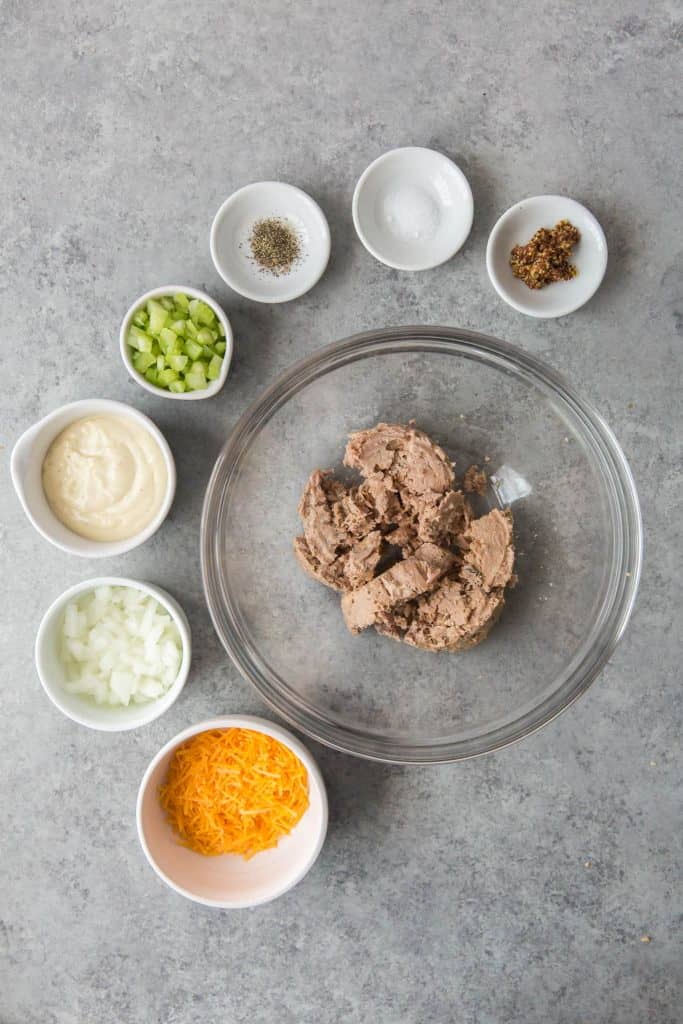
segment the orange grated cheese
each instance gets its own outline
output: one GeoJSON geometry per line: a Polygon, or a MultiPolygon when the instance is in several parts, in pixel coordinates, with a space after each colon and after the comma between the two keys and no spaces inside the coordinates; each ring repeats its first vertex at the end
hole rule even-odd
{"type": "Polygon", "coordinates": [[[170,761],[166,779],[159,789],[159,799],[168,821],[183,845],[202,855],[239,854],[247,859],[262,851],[276,846],[279,840],[293,829],[309,806],[307,773],[303,764],[288,747],[266,734],[243,728],[209,730],[191,737],[176,749],[170,761]]]}

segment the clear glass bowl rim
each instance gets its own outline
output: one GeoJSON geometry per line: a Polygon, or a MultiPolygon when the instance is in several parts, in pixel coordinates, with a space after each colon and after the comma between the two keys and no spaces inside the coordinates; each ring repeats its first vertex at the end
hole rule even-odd
{"type": "Polygon", "coordinates": [[[507,342],[480,333],[454,327],[417,325],[369,330],[330,344],[285,370],[243,413],[218,456],[205,495],[201,523],[201,563],[205,597],[216,632],[235,666],[273,710],[295,727],[319,742],[352,755],[388,763],[420,764],[453,762],[488,753],[514,743],[550,722],[587,691],[608,660],[625,631],[635,603],[642,568],[643,528],[637,491],[630,467],[614,435],[598,411],[548,365],[507,342]],[[410,743],[397,736],[383,736],[342,724],[301,699],[261,661],[243,630],[231,596],[218,569],[220,524],[226,509],[231,480],[259,431],[290,398],[326,372],[374,354],[454,351],[532,382],[564,406],[583,427],[583,439],[598,463],[610,504],[615,538],[614,553],[603,603],[591,634],[590,646],[572,661],[549,697],[515,720],[482,735],[458,740],[410,743]]]}

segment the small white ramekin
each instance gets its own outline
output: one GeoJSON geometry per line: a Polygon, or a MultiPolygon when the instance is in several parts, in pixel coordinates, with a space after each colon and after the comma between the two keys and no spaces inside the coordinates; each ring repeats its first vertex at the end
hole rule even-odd
{"type": "Polygon", "coordinates": [[[183,610],[173,597],[159,587],[134,579],[118,577],[103,577],[90,579],[69,588],[52,603],[44,615],[38,630],[35,646],[35,659],[37,671],[44,691],[55,706],[65,715],[76,723],[100,731],[114,732],[131,730],[155,720],[171,707],[184,687],[191,665],[191,638],[189,625],[183,610]],[[178,629],[182,645],[182,660],[176,680],[164,695],[147,703],[116,707],[98,705],[79,695],[68,693],[64,687],[65,670],[58,653],[59,629],[67,605],[73,598],[101,586],[110,586],[135,588],[156,599],[169,613],[178,629]]]}
{"type": "Polygon", "coordinates": [[[150,290],[139,297],[129,308],[122,321],[120,332],[120,351],[123,362],[131,377],[148,392],[162,398],[177,400],[191,401],[208,398],[217,394],[223,387],[227,378],[234,347],[233,334],[229,320],[220,306],[203,291],[184,285],[167,285],[150,290]],[[225,333],[226,350],[223,359],[220,376],[203,390],[180,393],[174,393],[152,384],[134,368],[130,348],[127,341],[129,329],[135,312],[149,300],[182,293],[189,297],[203,301],[213,310],[223,326],[225,333]]]}
{"type": "Polygon", "coordinates": [[[300,882],[314,864],[325,840],[328,821],[328,807],[325,787],[319,768],[308,750],[294,735],[280,726],[261,718],[244,715],[229,715],[202,722],[183,731],[168,742],[151,761],[140,784],[137,802],[137,824],[139,839],[146,857],[155,872],[174,891],[198,903],[217,908],[234,909],[258,906],[279,897],[300,882]],[[264,851],[247,860],[237,855],[203,856],[182,846],[167,821],[158,799],[158,789],[166,776],[170,760],[176,748],[191,736],[212,729],[226,729],[232,727],[255,730],[271,736],[292,750],[306,768],[309,785],[309,807],[291,833],[283,837],[275,848],[264,851]]]}
{"type": "Polygon", "coordinates": [[[173,501],[176,485],[176,473],[173,455],[161,431],[147,416],[127,404],[105,399],[86,399],[60,407],[26,430],[17,441],[12,452],[10,467],[12,481],[26,515],[36,530],[55,546],[68,553],[90,558],[114,556],[128,552],[143,543],[156,532],[167,516],[173,501]],[[84,538],[67,528],[51,510],[42,487],[42,464],[52,442],[71,423],[87,416],[103,414],[126,417],[134,420],[149,432],[158,445],[166,466],[167,482],[164,500],[154,519],[141,531],[123,540],[104,542],[84,538]]]}

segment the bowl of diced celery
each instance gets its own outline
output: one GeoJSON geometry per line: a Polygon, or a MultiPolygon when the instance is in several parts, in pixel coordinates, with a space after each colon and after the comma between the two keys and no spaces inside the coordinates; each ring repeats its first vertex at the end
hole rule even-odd
{"type": "Polygon", "coordinates": [[[155,289],[143,295],[131,306],[123,320],[120,335],[121,356],[130,374],[145,389],[160,396],[175,399],[194,400],[213,396],[221,389],[226,379],[233,351],[233,337],[229,321],[218,305],[204,292],[184,286],[169,285],[155,289]]]}

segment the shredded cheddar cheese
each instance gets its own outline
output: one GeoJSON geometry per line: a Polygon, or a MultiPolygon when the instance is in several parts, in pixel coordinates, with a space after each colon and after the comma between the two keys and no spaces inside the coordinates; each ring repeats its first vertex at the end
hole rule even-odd
{"type": "Polygon", "coordinates": [[[209,730],[191,737],[177,748],[171,759],[166,779],[159,789],[160,802],[170,824],[179,837],[181,844],[202,855],[239,854],[247,859],[262,851],[276,846],[280,838],[292,830],[308,807],[308,779],[305,767],[289,748],[266,734],[243,728],[209,730]]]}

